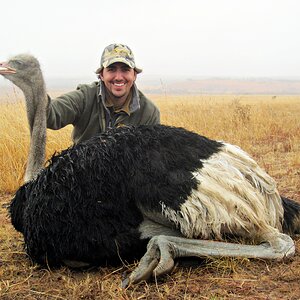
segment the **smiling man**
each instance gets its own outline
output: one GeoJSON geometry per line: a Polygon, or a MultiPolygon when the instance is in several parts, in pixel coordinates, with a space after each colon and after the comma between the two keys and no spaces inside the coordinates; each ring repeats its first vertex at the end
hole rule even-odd
{"type": "Polygon", "coordinates": [[[137,75],[143,71],[136,66],[134,56],[131,50],[128,46],[120,44],[111,44],[105,48],[102,54],[100,65],[96,72],[99,81],[88,84],[82,84],[78,86],[77,90],[63,95],[55,99],[49,99],[48,112],[47,127],[53,129],[59,129],[69,124],[74,126],[72,137],[75,143],[86,140],[93,136],[105,131],[109,128],[127,125],[152,125],[160,123],[160,113],[158,109],[137,87],[135,83],[137,75]]]}

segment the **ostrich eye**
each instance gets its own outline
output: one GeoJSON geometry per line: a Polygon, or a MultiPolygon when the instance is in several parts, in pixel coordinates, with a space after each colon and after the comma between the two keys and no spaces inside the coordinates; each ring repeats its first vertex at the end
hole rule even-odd
{"type": "Polygon", "coordinates": [[[26,66],[25,65],[23,61],[19,60],[15,60],[14,63],[18,68],[22,68],[26,66]]]}

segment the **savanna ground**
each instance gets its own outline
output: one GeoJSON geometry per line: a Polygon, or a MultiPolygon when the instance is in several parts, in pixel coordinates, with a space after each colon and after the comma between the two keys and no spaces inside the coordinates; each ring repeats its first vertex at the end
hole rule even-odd
{"type": "MultiPolygon", "coordinates": [[[[23,237],[12,228],[7,212],[7,206],[14,192],[22,182],[23,178],[29,139],[25,112],[21,94],[3,95],[0,101],[0,168],[1,172],[0,183],[0,299],[300,299],[300,238],[296,236],[296,257],[279,262],[274,261],[239,259],[206,259],[197,266],[176,266],[172,273],[147,283],[144,282],[126,289],[119,287],[124,273],[133,270],[135,264],[124,264],[117,268],[106,267],[80,271],[75,271],[63,267],[58,269],[42,268],[31,263],[23,249],[23,237]]],[[[239,145],[253,156],[266,171],[276,179],[281,194],[300,202],[300,96],[226,96],[155,96],[151,97],[161,109],[162,123],[186,128],[215,139],[222,140],[239,145]]],[[[58,132],[48,131],[47,152],[48,159],[55,151],[68,147],[71,143],[70,138],[71,127],[58,132]]]]}

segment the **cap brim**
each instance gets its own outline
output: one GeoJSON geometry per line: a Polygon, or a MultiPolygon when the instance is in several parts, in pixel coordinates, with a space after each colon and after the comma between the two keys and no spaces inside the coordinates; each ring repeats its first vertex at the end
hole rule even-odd
{"type": "Polygon", "coordinates": [[[108,67],[109,66],[114,63],[119,62],[123,63],[129,66],[129,67],[134,69],[137,73],[141,73],[142,71],[143,70],[139,68],[129,62],[124,58],[122,57],[118,57],[120,58],[116,58],[109,61],[109,63],[104,62],[102,66],[96,70],[96,74],[99,74],[103,69],[104,68],[108,67]]]}

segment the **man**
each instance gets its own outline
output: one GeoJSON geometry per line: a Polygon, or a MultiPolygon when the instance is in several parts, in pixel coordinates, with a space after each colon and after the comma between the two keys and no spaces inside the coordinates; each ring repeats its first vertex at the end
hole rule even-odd
{"type": "Polygon", "coordinates": [[[77,90],[63,95],[53,100],[49,98],[47,127],[53,129],[59,129],[69,124],[73,124],[74,127],[72,135],[74,143],[83,141],[106,130],[111,127],[116,127],[126,125],[151,125],[160,123],[160,113],[157,107],[138,90],[135,82],[137,75],[143,71],[136,66],[133,53],[128,46],[120,44],[111,44],[105,48],[102,54],[100,66],[96,72],[100,80],[89,85],[85,84],[79,85],[77,90]]]}

